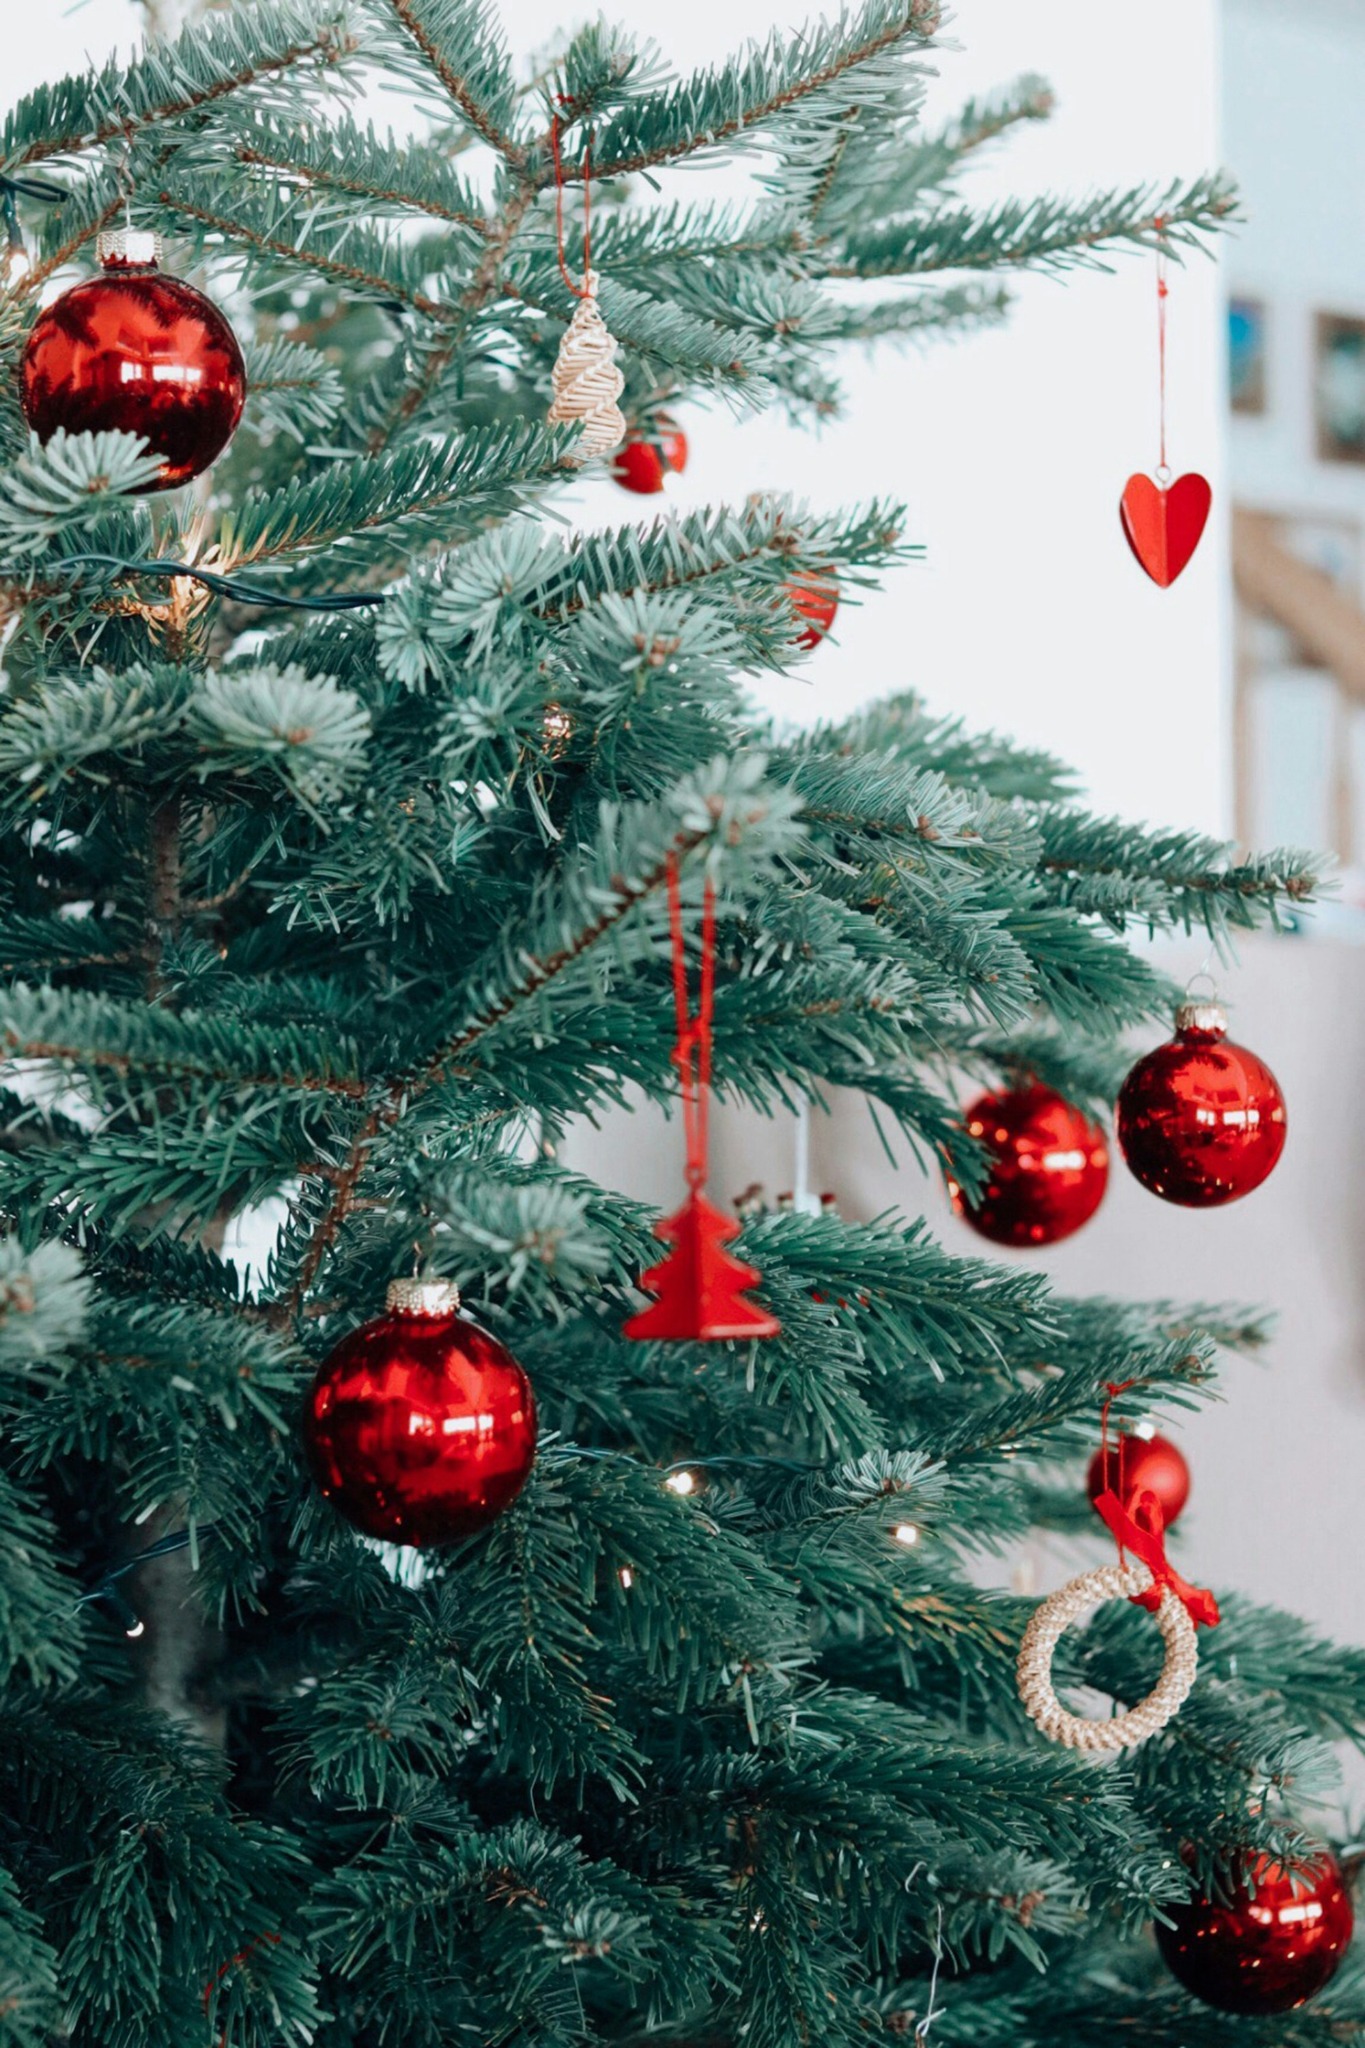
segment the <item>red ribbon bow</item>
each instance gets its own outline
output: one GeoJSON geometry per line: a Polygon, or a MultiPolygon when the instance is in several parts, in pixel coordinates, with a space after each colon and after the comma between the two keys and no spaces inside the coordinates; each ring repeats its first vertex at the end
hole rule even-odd
{"type": "Polygon", "coordinates": [[[1181,1577],[1167,1558],[1164,1537],[1164,1518],[1158,1497],[1146,1489],[1134,1494],[1127,1509],[1110,1489],[1097,1496],[1094,1506],[1115,1537],[1121,1552],[1128,1550],[1152,1572],[1152,1584],[1145,1592],[1132,1596],[1135,1603],[1155,1612],[1167,1588],[1176,1594],[1195,1625],[1216,1626],[1221,1618],[1213,1592],[1192,1586],[1181,1577]]]}

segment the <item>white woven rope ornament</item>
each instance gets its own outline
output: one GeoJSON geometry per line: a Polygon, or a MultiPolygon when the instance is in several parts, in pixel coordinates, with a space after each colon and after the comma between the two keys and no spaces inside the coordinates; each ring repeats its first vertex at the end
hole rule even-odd
{"type": "Polygon", "coordinates": [[[1099,1755],[1137,1746],[1168,1724],[1188,1697],[1196,1676],[1198,1655],[1195,1626],[1180,1598],[1169,1586],[1165,1588],[1155,1618],[1167,1650],[1162,1672],[1152,1691],[1128,1711],[1105,1720],[1091,1720],[1068,1712],[1058,1700],[1051,1678],[1052,1659],[1061,1636],[1086,1610],[1111,1599],[1132,1598],[1150,1589],[1154,1576],[1146,1564],[1136,1561],[1099,1567],[1077,1577],[1042,1602],[1033,1614],[1023,1638],[1016,1667],[1018,1689],[1027,1713],[1045,1735],[1067,1747],[1099,1755]]]}
{"type": "Polygon", "coordinates": [[[624,387],[624,377],[616,362],[617,344],[602,318],[596,300],[597,274],[589,270],[585,278],[585,292],[562,339],[552,374],[554,398],[547,417],[551,425],[582,423],[582,431],[568,458],[575,465],[613,452],[624,440],[628,426],[617,402],[624,387]]]}

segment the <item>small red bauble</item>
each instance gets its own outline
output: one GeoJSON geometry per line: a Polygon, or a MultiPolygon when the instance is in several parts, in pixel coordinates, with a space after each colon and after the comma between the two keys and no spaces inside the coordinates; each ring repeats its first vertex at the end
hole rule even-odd
{"type": "Polygon", "coordinates": [[[1108,1151],[1103,1132],[1091,1119],[1053,1090],[1038,1083],[982,1096],[965,1112],[965,1128],[991,1156],[990,1180],[980,1199],[970,1202],[957,1182],[949,1176],[949,1190],[956,1212],[983,1236],[999,1244],[1022,1247],[1056,1243],[1079,1229],[1095,1212],[1104,1196],[1108,1175],[1108,1151]]]}
{"type": "Polygon", "coordinates": [[[1330,1982],[1353,1935],[1353,1905],[1337,1860],[1326,1852],[1310,1870],[1291,1874],[1264,1856],[1257,1858],[1229,1903],[1203,1898],[1169,1909],[1174,1926],[1156,1925],[1157,1944],[1170,1971],[1189,1992],[1219,2010],[1242,2015],[1276,2014],[1300,2006],[1330,1982]]]}
{"type": "Polygon", "coordinates": [[[1288,1129],[1284,1099],[1273,1074],[1253,1052],[1226,1041],[1227,1017],[1218,1003],[1188,1002],[1176,1014],[1177,1037],[1149,1053],[1130,1071],[1117,1104],[1117,1138],[1131,1172],[1146,1188],[1169,1202],[1192,1207],[1217,1206],[1249,1194],[1265,1180],[1280,1159],[1288,1129]]]}
{"type": "Polygon", "coordinates": [[[489,1524],[519,1494],[534,1461],[537,1429],[534,1395],[523,1369],[499,1341],[459,1314],[459,1292],[447,1282],[400,1280],[390,1284],[385,1314],[353,1331],[324,1361],[308,1398],[302,1423],[306,1447],[320,1490],[354,1525],[372,1537],[420,1548],[472,1534],[489,1524]]]}
{"type": "Polygon", "coordinates": [[[819,645],[832,626],[838,610],[838,584],[832,576],[802,575],[791,578],[785,586],[792,607],[807,623],[795,634],[795,645],[805,649],[812,649],[819,645]]]}
{"type": "Polygon", "coordinates": [[[1174,1524],[1187,1502],[1191,1486],[1189,1467],[1178,1447],[1157,1433],[1146,1436],[1126,1432],[1106,1451],[1097,1451],[1090,1464],[1086,1489],[1092,1503],[1105,1491],[1114,1493],[1125,1506],[1136,1492],[1148,1491],[1157,1496],[1166,1530],[1174,1524]]]}
{"type": "Polygon", "coordinates": [[[614,455],[611,471],[616,481],[627,489],[640,494],[657,494],[663,490],[667,472],[680,473],[686,468],[688,445],[685,434],[664,414],[656,418],[650,433],[643,435],[635,432],[614,455]]]}
{"type": "Polygon", "coordinates": [[[243,357],[230,324],[212,301],[184,282],[159,272],[157,237],[138,231],[100,236],[99,252],[104,274],[69,289],[42,312],[27,339],[20,366],[20,401],[29,424],[44,443],[59,427],[70,433],[116,431],[140,435],[162,462],[159,476],[142,490],[162,490],[181,485],[209,467],[224,450],[240,419],[247,390],[243,357]]]}

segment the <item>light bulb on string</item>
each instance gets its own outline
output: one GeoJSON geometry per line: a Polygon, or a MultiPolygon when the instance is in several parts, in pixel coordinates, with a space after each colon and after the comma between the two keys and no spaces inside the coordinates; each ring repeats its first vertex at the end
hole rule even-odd
{"type": "Polygon", "coordinates": [[[894,1526],[892,1533],[895,1541],[902,1546],[908,1548],[914,1547],[918,1543],[920,1532],[917,1526],[908,1522],[902,1522],[894,1526]]]}
{"type": "Polygon", "coordinates": [[[6,289],[13,290],[27,277],[33,265],[21,232],[13,192],[6,192],[1,210],[6,232],[5,254],[0,259],[0,280],[6,289]]]}

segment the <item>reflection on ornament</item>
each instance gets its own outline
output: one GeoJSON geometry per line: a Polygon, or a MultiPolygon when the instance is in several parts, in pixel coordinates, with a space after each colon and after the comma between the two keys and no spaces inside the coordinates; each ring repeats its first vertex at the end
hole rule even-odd
{"type": "Polygon", "coordinates": [[[1117,1138],[1129,1168],[1142,1185],[1168,1202],[1191,1207],[1217,1206],[1245,1196],[1263,1183],[1279,1160],[1288,1130],[1285,1104],[1275,1076],[1255,1054],[1226,1040],[1227,1017],[1219,1003],[1190,1001],[1182,1004],[1176,1015],[1176,1037],[1140,1059],[1124,1083],[1117,1104],[1117,1138]]]}
{"type": "Polygon", "coordinates": [[[965,1111],[964,1128],[990,1156],[989,1180],[981,1196],[971,1199],[950,1172],[947,1185],[956,1213],[991,1242],[1018,1247],[1052,1244],[1070,1236],[1094,1215],[1108,1186],[1108,1150],[1102,1130],[1086,1115],[1051,1088],[1036,1083],[982,1095],[965,1111]]]}

